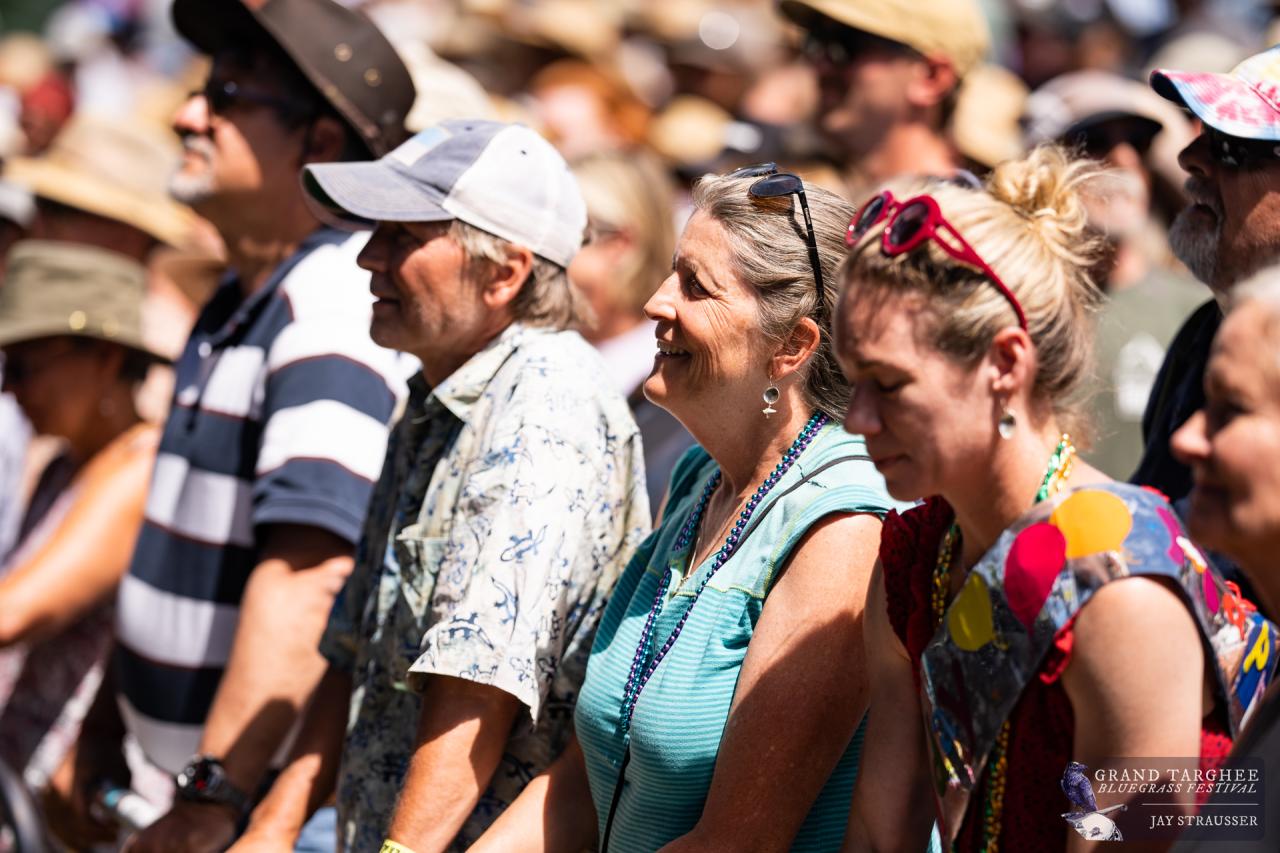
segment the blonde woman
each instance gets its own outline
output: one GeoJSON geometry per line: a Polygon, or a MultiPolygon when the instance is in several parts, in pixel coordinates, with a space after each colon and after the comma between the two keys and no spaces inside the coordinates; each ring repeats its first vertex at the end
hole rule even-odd
{"type": "MultiPolygon", "coordinates": [[[[1088,374],[1096,289],[1089,275],[1093,254],[1082,195],[1096,168],[1049,147],[998,167],[983,190],[936,183],[897,188],[866,201],[850,226],[844,290],[836,326],[838,358],[853,388],[844,426],[865,436],[868,451],[896,499],[924,499],[923,505],[888,518],[867,602],[866,653],[872,695],[863,757],[845,850],[924,849],[935,814],[947,849],[966,851],[1092,850],[1073,826],[1102,824],[1132,840],[1151,819],[1141,808],[1120,809],[1136,795],[1090,790],[1082,767],[1104,769],[1120,756],[1180,757],[1209,767],[1224,759],[1236,730],[1268,678],[1244,676],[1223,661],[1240,658],[1245,639],[1274,633],[1209,570],[1160,495],[1113,481],[1075,456],[1081,380],[1088,374]]],[[[1175,812],[1192,806],[1189,796],[1174,792],[1175,812]]]]}
{"type": "Polygon", "coordinates": [[[655,321],[645,316],[644,306],[669,272],[675,241],[673,219],[674,187],[662,164],[644,150],[599,152],[577,160],[571,165],[587,204],[589,221],[587,241],[569,266],[569,276],[592,310],[580,333],[599,350],[621,393],[627,398],[642,434],[650,507],[657,511],[674,464],[694,441],[676,418],[645,398],[641,387],[652,369],[655,321]]]}

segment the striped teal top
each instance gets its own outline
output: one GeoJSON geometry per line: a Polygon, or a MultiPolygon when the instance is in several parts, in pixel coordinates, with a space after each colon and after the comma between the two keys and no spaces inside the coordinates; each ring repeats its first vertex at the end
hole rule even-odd
{"type": "MultiPolygon", "coordinates": [[[[705,589],[675,645],[659,665],[636,704],[631,731],[631,757],[610,840],[609,853],[650,853],[691,830],[701,815],[742,662],[776,573],[786,562],[793,547],[816,521],[833,513],[868,512],[880,515],[899,505],[888,496],[881,478],[867,458],[863,440],[828,424],[757,509],[745,540],[705,589]]],[[[622,575],[602,618],[575,713],[576,729],[583,751],[602,836],[625,748],[619,722],[624,687],[646,618],[666,566],[673,566],[672,589],[677,587],[692,546],[675,550],[677,537],[717,465],[700,447],[694,447],[681,459],[673,472],[664,523],[641,546],[622,575]]],[[[811,810],[794,843],[794,851],[834,851],[840,847],[847,821],[861,737],[851,743],[811,810]]],[[[693,599],[693,592],[713,562],[709,558],[666,603],[654,627],[654,647],[660,647],[693,599]]],[[[768,808],[768,804],[743,804],[743,808],[768,808]]]]}

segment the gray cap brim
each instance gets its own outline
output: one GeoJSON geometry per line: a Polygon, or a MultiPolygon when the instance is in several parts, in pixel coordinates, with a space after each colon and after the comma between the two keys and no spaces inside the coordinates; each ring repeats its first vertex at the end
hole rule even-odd
{"type": "Polygon", "coordinates": [[[427,222],[448,220],[456,218],[441,206],[444,196],[401,174],[382,160],[369,162],[354,162],[311,164],[304,167],[301,179],[308,205],[317,217],[328,224],[346,230],[364,230],[372,228],[380,221],[407,222],[427,222]]]}

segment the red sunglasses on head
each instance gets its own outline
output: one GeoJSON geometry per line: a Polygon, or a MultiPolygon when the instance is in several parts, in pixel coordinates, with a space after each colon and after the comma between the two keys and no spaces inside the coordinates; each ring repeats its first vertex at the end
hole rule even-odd
{"type": "Polygon", "coordinates": [[[885,221],[881,244],[883,253],[891,257],[910,252],[927,240],[931,240],[955,260],[975,267],[984,274],[1010,304],[1016,314],[1020,328],[1027,329],[1025,314],[1015,295],[954,227],[944,217],[936,201],[930,195],[919,195],[899,203],[887,189],[866,202],[848,226],[845,240],[847,247],[853,247],[874,227],[885,221]],[[955,243],[942,238],[944,231],[955,243]]]}

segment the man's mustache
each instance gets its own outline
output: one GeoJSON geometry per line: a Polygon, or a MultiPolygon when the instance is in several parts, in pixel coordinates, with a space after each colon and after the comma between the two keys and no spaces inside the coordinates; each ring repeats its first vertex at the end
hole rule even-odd
{"type": "Polygon", "coordinates": [[[184,152],[197,154],[208,160],[212,159],[216,150],[212,140],[205,136],[194,134],[187,134],[182,137],[181,143],[184,152]]]}
{"type": "Polygon", "coordinates": [[[1221,202],[1211,182],[1198,176],[1190,176],[1185,183],[1184,187],[1193,204],[1198,204],[1209,208],[1216,214],[1221,214],[1221,202]]]}

